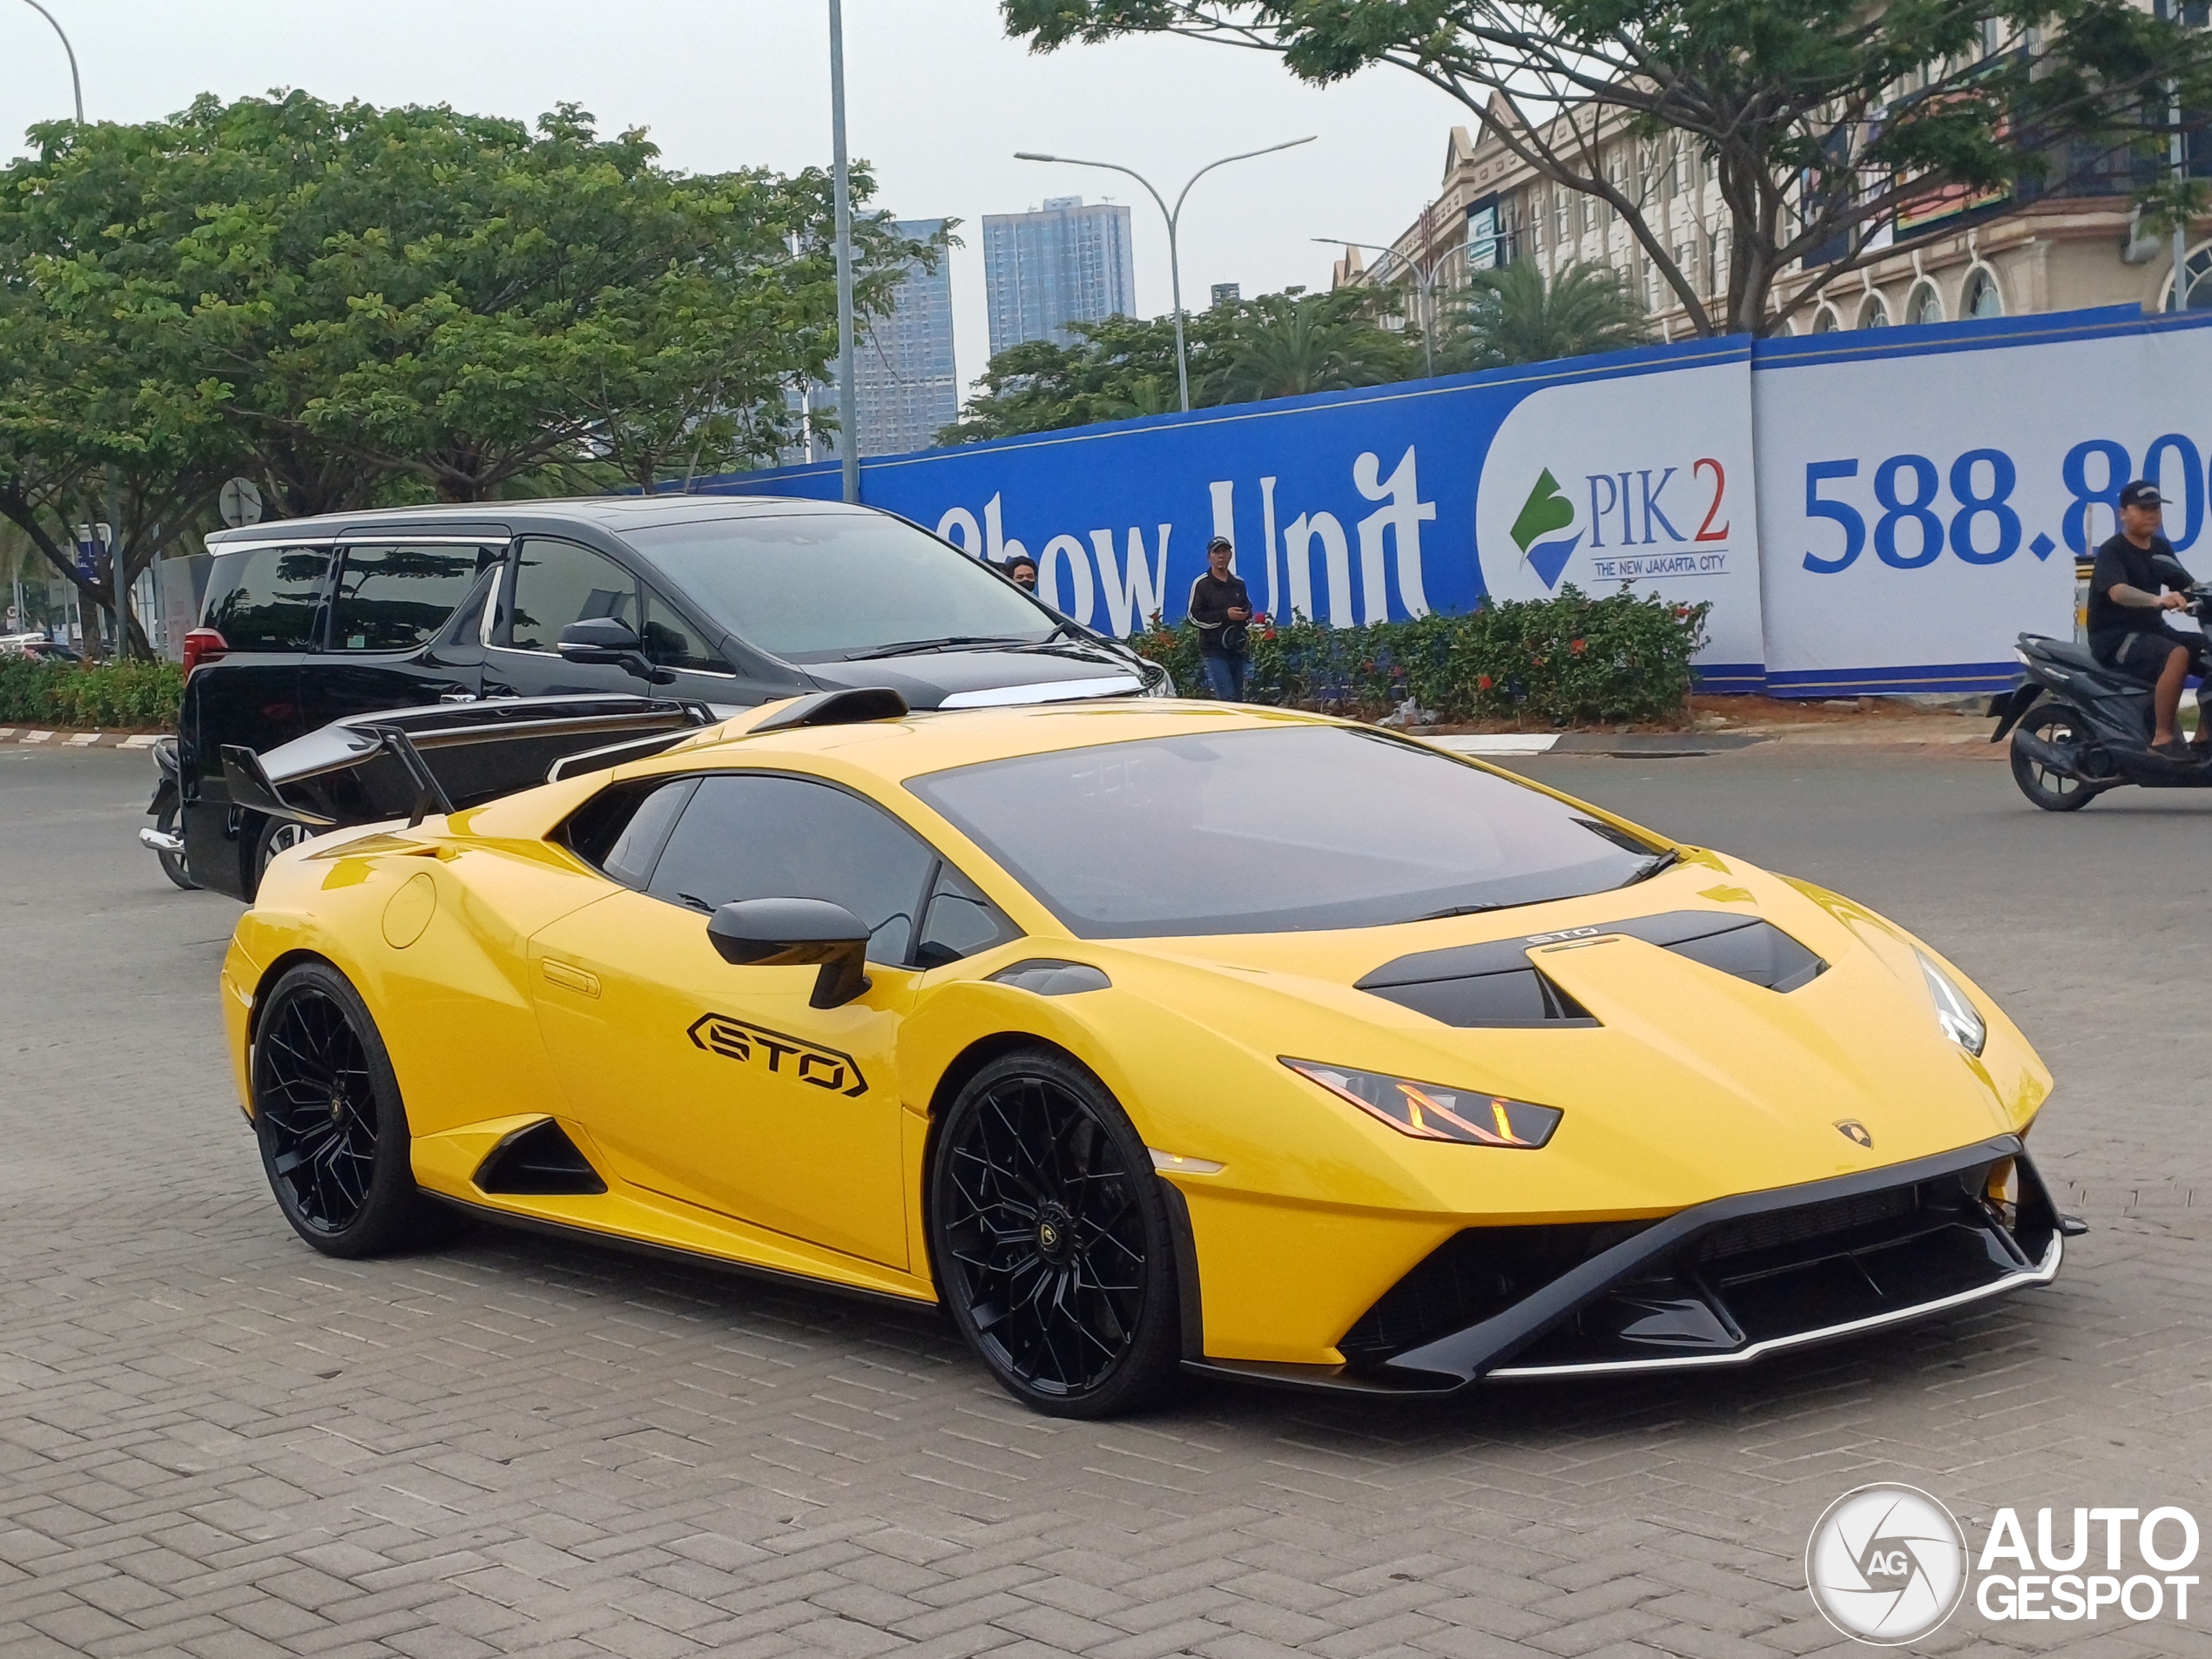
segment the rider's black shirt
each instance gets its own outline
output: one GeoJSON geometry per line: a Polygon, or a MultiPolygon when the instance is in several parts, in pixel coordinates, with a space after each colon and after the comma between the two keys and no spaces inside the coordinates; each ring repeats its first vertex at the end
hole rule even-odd
{"type": "Polygon", "coordinates": [[[2163,610],[2122,606],[2108,597],[2111,587],[2121,583],[2153,595],[2163,585],[2172,586],[2182,576],[2170,545],[2163,536],[2154,536],[2148,548],[2138,548],[2123,535],[2115,535],[2099,548],[2091,578],[2086,622],[2089,643],[2101,659],[2108,660],[2121,641],[2128,632],[2167,633],[2163,610]],[[2166,569],[2155,569],[2154,561],[2164,560],[2166,569]]]}

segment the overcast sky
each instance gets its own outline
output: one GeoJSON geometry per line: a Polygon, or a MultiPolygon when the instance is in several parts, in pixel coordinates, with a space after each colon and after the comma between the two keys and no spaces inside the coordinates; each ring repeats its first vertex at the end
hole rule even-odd
{"type": "MultiPolygon", "coordinates": [[[[1462,107],[1399,71],[1376,71],[1325,91],[1295,84],[1272,56],[1165,38],[1035,55],[1003,38],[992,0],[846,0],[851,149],[877,168],[880,205],[904,217],[953,216],[966,221],[968,246],[953,253],[959,369],[972,382],[987,356],[979,219],[1066,193],[1132,205],[1139,305],[1150,314],[1170,306],[1165,233],[1158,212],[1132,180],[1108,172],[1014,161],[1016,149],[1116,160],[1147,174],[1171,203],[1188,173],[1217,156],[1313,132],[1316,144],[1218,170],[1194,190],[1181,230],[1186,304],[1202,307],[1211,282],[1235,280],[1248,295],[1298,283],[1325,288],[1332,253],[1308,239],[1327,235],[1387,243],[1412,219],[1439,184],[1449,126],[1467,119],[1462,107]]],[[[591,110],[607,132],[644,125],[673,166],[705,172],[758,164],[789,170],[830,159],[826,3],[813,0],[44,0],[76,44],[88,119],[140,120],[174,111],[201,91],[233,97],[294,86],[327,98],[450,105],[471,111],[529,118],[565,99],[591,110]]],[[[0,144],[17,155],[28,125],[70,113],[67,63],[51,30],[23,0],[0,0],[0,144]]]]}

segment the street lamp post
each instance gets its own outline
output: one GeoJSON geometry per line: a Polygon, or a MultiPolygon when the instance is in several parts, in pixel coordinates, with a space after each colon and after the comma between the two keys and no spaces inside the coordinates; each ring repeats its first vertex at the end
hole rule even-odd
{"type": "MultiPolygon", "coordinates": [[[[1434,377],[1433,340],[1435,320],[1434,285],[1444,262],[1454,252],[1464,252],[1464,244],[1448,251],[1426,271],[1393,247],[1324,238],[1312,238],[1313,242],[1380,253],[1404,265],[1413,278],[1420,300],[1422,314],[1422,337],[1426,375],[1434,377]]],[[[1378,274],[1383,267],[1379,265],[1374,269],[1378,274]]]]}
{"type": "Polygon", "coordinates": [[[76,123],[80,127],[85,125],[85,120],[79,74],[72,44],[58,21],[40,0],[24,0],[26,3],[45,18],[64,44],[71,74],[76,123]]]}
{"type": "Polygon", "coordinates": [[[1137,180],[1152,197],[1166,221],[1170,246],[1174,325],[1180,407],[1186,414],[1190,408],[1184,327],[1184,309],[1180,293],[1178,235],[1179,216],[1191,187],[1207,172],[1230,163],[1271,153],[1313,141],[1315,134],[1258,149],[1222,158],[1201,167],[1185,183],[1171,211],[1153,185],[1133,169],[1116,164],[1035,152],[1016,152],[1015,159],[1091,167],[1119,172],[1137,180]]]}
{"type": "Polygon", "coordinates": [[[828,0],[833,152],[833,197],[839,340],[839,447],[842,465],[842,500],[852,504],[860,500],[858,445],[860,439],[857,404],[849,177],[846,129],[843,38],[841,0],[828,0]]]}

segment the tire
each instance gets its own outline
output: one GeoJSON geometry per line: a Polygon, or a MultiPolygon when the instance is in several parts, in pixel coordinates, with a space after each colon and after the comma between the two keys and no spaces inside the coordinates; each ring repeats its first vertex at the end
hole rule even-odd
{"type": "Polygon", "coordinates": [[[928,1175],[928,1231],[934,1270],[948,1316],[999,1383],[1024,1405],[1049,1415],[1096,1419],[1126,1413],[1158,1399],[1176,1378],[1181,1355],[1176,1262],[1166,1206],[1146,1148],[1112,1096],[1089,1073],[1055,1052],[1025,1049],[991,1062],[961,1090],[941,1125],[928,1175]]]}
{"type": "Polygon", "coordinates": [[[266,1176],[287,1219],[304,1241],[327,1256],[358,1259],[438,1241],[453,1231],[444,1209],[421,1195],[412,1177],[408,1123],[388,1056],[367,1006],[346,978],[326,962],[310,961],[288,969],[262,999],[249,1072],[256,1131],[266,1176]]]}
{"type": "MultiPolygon", "coordinates": [[[[199,890],[200,884],[191,876],[185,854],[158,851],[157,858],[164,873],[175,886],[184,890],[199,890]]],[[[156,816],[155,829],[165,834],[175,833],[179,814],[179,808],[173,803],[164,807],[156,816]]]]}
{"type": "Polygon", "coordinates": [[[311,838],[311,833],[306,826],[294,820],[272,818],[265,819],[256,840],[252,870],[253,882],[249,898],[256,893],[271,860],[279,853],[311,838]]]}
{"type": "MultiPolygon", "coordinates": [[[[2104,786],[2085,783],[2047,772],[2021,752],[2015,741],[2010,751],[2011,771],[2022,795],[2037,806],[2050,813],[2079,811],[2101,792],[2104,786]]],[[[2088,725],[2079,711],[2061,703],[2046,703],[2033,709],[2016,729],[2053,743],[2074,742],[2087,735],[2088,725]]]]}

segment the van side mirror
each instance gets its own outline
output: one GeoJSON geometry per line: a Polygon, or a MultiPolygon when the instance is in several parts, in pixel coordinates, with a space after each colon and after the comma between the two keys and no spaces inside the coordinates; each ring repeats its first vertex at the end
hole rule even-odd
{"type": "Polygon", "coordinates": [[[618,618],[596,617],[565,625],[558,637],[556,650],[564,660],[577,664],[612,664],[652,685],[670,684],[677,678],[671,671],[651,664],[644,654],[644,644],[636,631],[618,618]]]}
{"type": "Polygon", "coordinates": [[[764,898],[731,901],[716,909],[706,925],[710,941],[727,962],[751,966],[820,965],[810,1006],[830,1009],[852,1001],[869,988],[864,969],[869,930],[848,908],[826,900],[800,898],[764,898]]]}

